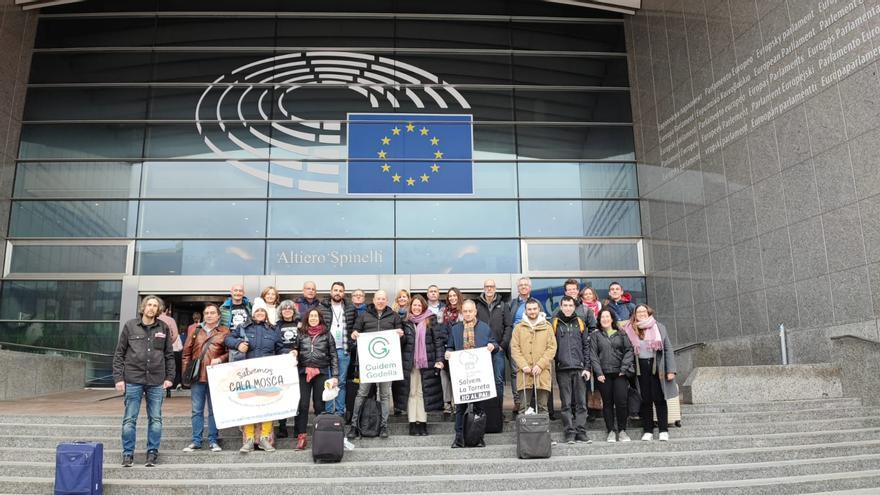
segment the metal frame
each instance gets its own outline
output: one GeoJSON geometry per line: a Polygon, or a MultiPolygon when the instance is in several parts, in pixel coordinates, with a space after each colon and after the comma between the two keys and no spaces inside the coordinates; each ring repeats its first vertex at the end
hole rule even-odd
{"type": "Polygon", "coordinates": [[[570,277],[581,278],[646,277],[645,268],[643,238],[589,238],[581,237],[568,239],[521,239],[521,263],[524,273],[532,277],[541,278],[566,278],[570,277]],[[530,269],[528,262],[528,248],[529,244],[538,245],[570,245],[593,244],[636,244],[639,268],[637,270],[608,270],[567,271],[535,270],[530,269]]]}

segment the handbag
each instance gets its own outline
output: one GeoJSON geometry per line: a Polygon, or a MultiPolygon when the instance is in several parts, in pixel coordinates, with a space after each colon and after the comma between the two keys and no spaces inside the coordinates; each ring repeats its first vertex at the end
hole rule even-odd
{"type": "MultiPolygon", "coordinates": [[[[216,334],[208,338],[203,345],[202,351],[199,358],[190,362],[187,367],[181,378],[182,386],[186,388],[190,388],[192,383],[199,381],[200,375],[201,364],[210,346],[211,341],[218,335],[216,334]]],[[[196,338],[195,334],[192,338],[196,338]]]]}
{"type": "MultiPolygon", "coordinates": [[[[229,362],[234,362],[246,359],[246,352],[241,352],[236,348],[229,348],[229,362]]],[[[238,327],[239,332],[239,336],[244,342],[248,342],[247,336],[241,326],[238,327]]]]}

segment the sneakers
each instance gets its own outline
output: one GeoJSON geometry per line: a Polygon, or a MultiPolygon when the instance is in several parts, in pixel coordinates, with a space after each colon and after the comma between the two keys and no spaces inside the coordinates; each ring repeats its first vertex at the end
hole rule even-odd
{"type": "Polygon", "coordinates": [[[215,443],[211,443],[209,447],[211,452],[221,452],[222,450],[218,443],[214,442],[215,443]]]}
{"type": "Polygon", "coordinates": [[[653,441],[653,433],[649,433],[647,432],[643,434],[641,438],[642,441],[653,441]]]}
{"type": "Polygon", "coordinates": [[[575,442],[575,434],[571,433],[566,433],[564,437],[564,439],[565,443],[570,444],[574,444],[575,442]]]}
{"type": "Polygon", "coordinates": [[[389,436],[388,426],[382,426],[381,428],[380,426],[379,437],[385,439],[387,439],[389,436]]]}
{"type": "Polygon", "coordinates": [[[630,442],[631,440],[630,438],[625,431],[620,431],[618,434],[618,440],[621,442],[630,442]]]}
{"type": "Polygon", "coordinates": [[[460,437],[456,436],[453,443],[452,442],[451,448],[461,448],[465,447],[464,442],[462,437],[460,437]]]}
{"type": "Polygon", "coordinates": [[[668,432],[660,432],[659,435],[659,441],[668,442],[669,440],[669,436],[668,432]]]}
{"type": "Polygon", "coordinates": [[[585,443],[590,444],[593,442],[589,438],[585,433],[577,433],[575,437],[575,441],[578,443],[585,443]]]}
{"type": "Polygon", "coordinates": [[[254,440],[252,439],[248,439],[242,446],[239,451],[241,453],[250,453],[254,451],[254,440]]]}
{"type": "Polygon", "coordinates": [[[360,437],[359,431],[358,430],[355,426],[351,426],[349,430],[347,435],[347,439],[352,440],[354,440],[360,437]]]}
{"type": "Polygon", "coordinates": [[[616,443],[617,441],[617,437],[615,432],[613,431],[609,431],[607,437],[606,442],[609,443],[616,443]]]}
{"type": "Polygon", "coordinates": [[[122,466],[125,467],[132,467],[133,463],[133,455],[129,454],[125,454],[123,455],[122,466]]]}
{"type": "Polygon", "coordinates": [[[156,451],[148,451],[146,457],[145,467],[153,467],[156,465],[158,457],[158,452],[156,451]]]}
{"type": "Polygon", "coordinates": [[[269,438],[270,437],[261,437],[257,446],[262,450],[266,452],[273,452],[276,450],[274,446],[273,447],[269,438]]]}
{"type": "Polygon", "coordinates": [[[198,445],[194,443],[190,443],[190,444],[181,450],[184,452],[192,452],[196,450],[200,450],[202,445],[198,445]]]}

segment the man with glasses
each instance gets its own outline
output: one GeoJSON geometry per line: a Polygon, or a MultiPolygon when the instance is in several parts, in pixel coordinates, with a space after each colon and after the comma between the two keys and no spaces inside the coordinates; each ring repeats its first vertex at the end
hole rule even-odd
{"type": "MultiPolygon", "coordinates": [[[[483,291],[476,301],[477,319],[487,324],[490,328],[495,341],[499,343],[502,350],[507,352],[513,326],[506,305],[496,293],[496,282],[491,279],[484,281],[483,291]]],[[[504,383],[504,373],[505,367],[504,356],[503,352],[497,352],[492,355],[497,393],[499,398],[503,397],[504,383]]]]}

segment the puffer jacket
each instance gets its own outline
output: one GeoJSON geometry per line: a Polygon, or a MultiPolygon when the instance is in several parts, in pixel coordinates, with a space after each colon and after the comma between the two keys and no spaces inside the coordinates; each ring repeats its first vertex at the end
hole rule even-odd
{"type": "MultiPolygon", "coordinates": [[[[349,302],[343,299],[343,318],[345,322],[345,330],[346,334],[350,334],[358,316],[356,308],[349,302]]],[[[328,327],[332,325],[333,319],[333,313],[331,299],[324,299],[319,307],[322,312],[325,323],[328,327]]],[[[349,338],[344,338],[342,344],[343,350],[347,353],[349,349],[349,338]]]]}
{"type": "MultiPolygon", "coordinates": [[[[426,352],[428,367],[421,370],[422,389],[426,411],[442,410],[444,404],[441,380],[439,374],[435,373],[434,363],[443,361],[446,342],[442,339],[446,332],[441,332],[442,325],[438,324],[436,317],[432,316],[426,320],[427,325],[425,338],[426,352]]],[[[414,366],[415,353],[416,325],[409,321],[405,321],[403,327],[405,334],[405,342],[402,346],[401,351],[402,362],[404,370],[404,380],[400,384],[394,391],[394,404],[407,404],[410,388],[411,373],[414,366]]]]}
{"type": "Polygon", "coordinates": [[[182,352],[182,372],[186,372],[191,361],[199,359],[204,351],[205,353],[200,366],[199,382],[207,382],[207,367],[215,359],[219,358],[221,363],[228,362],[228,350],[224,342],[225,338],[230,332],[228,328],[223,326],[218,326],[209,333],[204,331],[204,321],[202,323],[192,328],[188,333],[182,352]],[[210,340],[209,347],[206,352],[204,346],[210,340]]]}
{"type": "Polygon", "coordinates": [[[475,301],[477,310],[477,319],[488,324],[492,331],[495,339],[506,353],[509,349],[509,345],[513,327],[511,313],[508,308],[499,295],[495,296],[491,304],[486,301],[485,294],[481,294],[475,301]]]}
{"type": "Polygon", "coordinates": [[[330,378],[339,378],[338,357],[336,351],[336,346],[334,338],[329,331],[325,329],[324,331],[316,336],[312,337],[305,332],[300,332],[297,347],[298,352],[297,357],[300,373],[305,373],[305,368],[310,367],[323,369],[330,368],[331,374],[330,378]]]}
{"type": "Polygon", "coordinates": [[[635,310],[636,305],[632,301],[632,296],[628,293],[624,293],[619,301],[613,301],[609,299],[605,302],[604,307],[610,310],[615,316],[615,321],[622,321],[629,320],[635,310]]]}
{"type": "Polygon", "coordinates": [[[249,359],[277,355],[284,353],[284,349],[280,335],[272,327],[267,320],[262,323],[257,323],[252,321],[240,326],[226,337],[224,341],[225,345],[230,349],[237,349],[240,344],[246,340],[248,343],[248,349],[245,359],[249,359]]]}
{"type": "Polygon", "coordinates": [[[591,344],[591,362],[595,376],[624,373],[627,377],[635,377],[634,355],[632,345],[624,332],[620,331],[609,337],[605,331],[599,330],[590,334],[591,344]]]}
{"type": "Polygon", "coordinates": [[[556,361],[556,370],[572,370],[591,371],[589,327],[577,316],[566,317],[560,310],[552,320],[557,343],[556,361]]]}
{"type": "MultiPolygon", "coordinates": [[[[371,303],[363,314],[359,315],[352,328],[347,330],[348,335],[350,340],[351,333],[354,331],[361,333],[399,329],[403,329],[402,320],[398,313],[388,306],[384,308],[380,315],[374,305],[371,303]]],[[[356,343],[352,341],[350,343],[352,347],[356,343]]]]}

